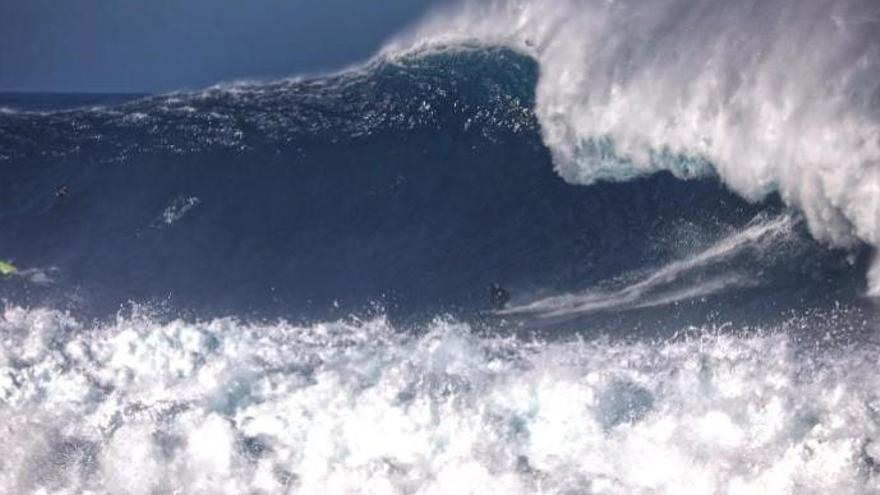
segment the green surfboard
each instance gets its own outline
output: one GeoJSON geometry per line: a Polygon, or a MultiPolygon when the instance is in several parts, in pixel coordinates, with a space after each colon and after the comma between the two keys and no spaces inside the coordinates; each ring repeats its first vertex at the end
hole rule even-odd
{"type": "Polygon", "coordinates": [[[9,263],[4,261],[0,261],[0,276],[7,277],[16,274],[18,269],[9,263]]]}

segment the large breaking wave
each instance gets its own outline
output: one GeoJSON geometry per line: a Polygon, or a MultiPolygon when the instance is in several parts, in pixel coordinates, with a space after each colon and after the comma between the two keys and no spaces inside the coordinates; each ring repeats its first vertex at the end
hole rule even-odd
{"type": "Polygon", "coordinates": [[[8,453],[0,461],[0,491],[7,493],[872,493],[880,491],[878,310],[866,292],[877,292],[877,269],[864,281],[880,238],[878,7],[871,2],[557,1],[460,2],[432,15],[363,67],[320,78],[233,85],[62,110],[24,109],[25,95],[0,102],[0,191],[0,258],[18,266],[17,274],[0,279],[0,426],[8,453]],[[512,298],[493,308],[488,288],[499,284],[512,298]]]}
{"type": "MultiPolygon", "coordinates": [[[[507,46],[535,58],[541,64],[535,105],[545,143],[551,148],[558,172],[569,181],[588,184],[603,179],[619,180],[665,168],[685,178],[714,170],[730,188],[753,201],[773,190],[804,212],[812,232],[820,239],[842,246],[859,240],[880,246],[880,5],[873,1],[708,1],[664,0],[582,1],[508,0],[464,2],[433,18],[389,46],[388,53],[468,42],[507,46]]],[[[880,292],[880,261],[871,269],[871,293],[880,292]]]]}

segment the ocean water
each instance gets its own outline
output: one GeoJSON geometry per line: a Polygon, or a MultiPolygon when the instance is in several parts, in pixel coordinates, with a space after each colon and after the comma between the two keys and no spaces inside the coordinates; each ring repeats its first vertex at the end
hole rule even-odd
{"type": "Polygon", "coordinates": [[[0,105],[0,258],[18,266],[18,274],[0,280],[0,425],[7,453],[0,458],[0,493],[583,494],[880,494],[880,314],[876,252],[880,239],[880,7],[871,1],[741,2],[513,0],[453,3],[394,38],[368,63],[328,76],[215,87],[165,95],[1,95],[0,105]],[[503,308],[489,301],[493,284],[511,294],[503,308]]]}

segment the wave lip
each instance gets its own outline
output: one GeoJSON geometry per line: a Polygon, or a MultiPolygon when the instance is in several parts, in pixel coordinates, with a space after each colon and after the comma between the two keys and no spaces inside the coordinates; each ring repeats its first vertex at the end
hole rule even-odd
{"type": "MultiPolygon", "coordinates": [[[[880,5],[869,0],[830,1],[692,2],[682,0],[602,2],[598,1],[498,0],[486,2],[464,1],[435,14],[387,46],[384,54],[429,50],[464,43],[503,45],[534,57],[541,66],[535,104],[545,143],[551,148],[558,172],[568,181],[587,184],[600,180],[621,180],[663,169],[685,178],[713,171],[738,194],[754,201],[776,190],[788,204],[801,209],[815,238],[843,247],[860,241],[880,247],[880,5]]],[[[880,260],[869,272],[869,293],[880,294],[880,260]]]]}
{"type": "Polygon", "coordinates": [[[285,323],[250,325],[231,320],[157,322],[141,314],[93,329],[58,311],[9,307],[0,318],[0,412],[8,451],[0,470],[0,490],[9,493],[40,492],[151,493],[180,489],[190,493],[292,492],[417,493],[567,493],[584,488],[605,493],[655,492],[812,493],[869,493],[880,489],[876,471],[878,407],[875,347],[805,352],[794,345],[786,329],[739,335],[711,332],[659,343],[610,343],[605,340],[544,342],[478,337],[465,324],[435,319],[420,336],[399,333],[383,318],[299,327],[285,323]]]}

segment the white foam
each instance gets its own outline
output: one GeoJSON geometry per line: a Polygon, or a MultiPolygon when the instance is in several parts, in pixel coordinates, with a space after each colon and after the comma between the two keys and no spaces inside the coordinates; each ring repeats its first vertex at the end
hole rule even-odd
{"type": "Polygon", "coordinates": [[[11,307],[0,318],[0,420],[5,452],[0,461],[0,493],[339,493],[401,494],[634,493],[817,493],[862,494],[880,491],[880,477],[875,473],[880,404],[877,349],[866,345],[846,353],[798,354],[784,331],[741,337],[711,333],[664,343],[609,343],[601,340],[528,343],[508,338],[478,338],[465,325],[438,319],[420,336],[398,334],[383,318],[300,327],[285,323],[248,325],[229,320],[158,323],[146,317],[119,318],[114,324],[91,328],[58,311],[11,307]]]}
{"type": "Polygon", "coordinates": [[[37,267],[20,270],[17,275],[34,284],[39,285],[49,285],[55,283],[53,276],[59,272],[59,268],[51,265],[50,267],[42,268],[37,267]]]}
{"type": "Polygon", "coordinates": [[[179,197],[173,201],[166,207],[161,216],[161,221],[164,225],[169,226],[174,224],[180,220],[200,203],[200,198],[193,196],[188,197],[179,197]]]}
{"type": "MultiPolygon", "coordinates": [[[[534,57],[540,64],[536,111],[559,172],[568,181],[587,184],[599,180],[620,180],[666,168],[683,178],[706,173],[710,165],[729,187],[750,200],[777,190],[786,202],[803,210],[812,233],[819,239],[841,246],[860,240],[880,247],[880,4],[872,0],[776,0],[761,2],[666,0],[491,0],[466,1],[433,15],[386,47],[385,54],[467,42],[505,45],[534,57]]],[[[876,263],[870,274],[870,292],[880,294],[880,266],[876,263]]]]}

